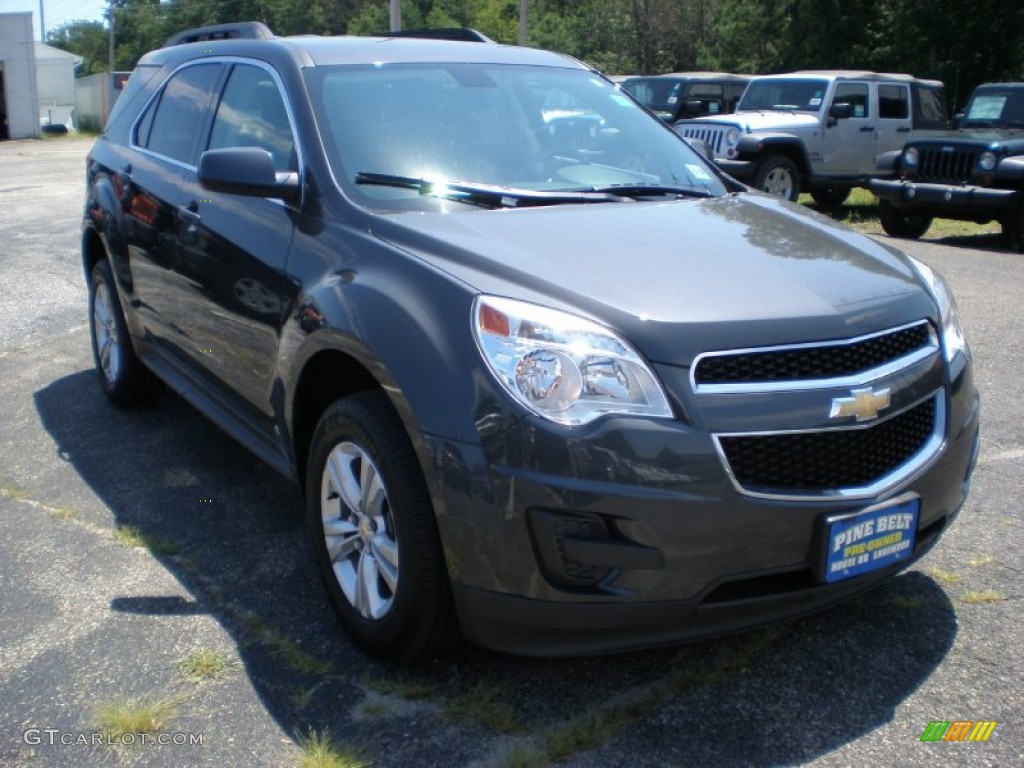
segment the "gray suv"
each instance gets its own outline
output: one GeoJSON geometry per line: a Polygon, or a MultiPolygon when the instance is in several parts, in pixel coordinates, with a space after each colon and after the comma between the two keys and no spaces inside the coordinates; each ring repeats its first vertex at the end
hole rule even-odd
{"type": "Polygon", "coordinates": [[[406,38],[277,38],[257,26],[253,39],[195,39],[144,55],[88,157],[81,246],[98,383],[118,407],[153,402],[169,386],[304,492],[311,551],[343,627],[368,652],[395,660],[437,654],[460,633],[485,647],[536,655],[577,654],[657,645],[735,631],[824,608],[878,585],[925,554],[954,521],[965,499],[978,448],[979,405],[969,352],[947,284],[928,266],[804,209],[745,190],[602,75],[565,55],[490,43],[406,38]]]}
{"type": "Polygon", "coordinates": [[[864,186],[876,172],[878,155],[901,148],[910,137],[948,128],[942,83],[902,75],[842,71],[805,71],[753,78],[732,116],[707,117],[675,123],[681,136],[702,141],[713,150],[715,161],[728,173],[756,188],[795,201],[801,192],[809,192],[820,205],[831,208],[842,204],[854,186],[864,186]]]}

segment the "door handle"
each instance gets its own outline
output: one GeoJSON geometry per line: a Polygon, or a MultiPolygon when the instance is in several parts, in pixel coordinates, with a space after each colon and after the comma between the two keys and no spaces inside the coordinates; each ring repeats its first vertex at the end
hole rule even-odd
{"type": "Polygon", "coordinates": [[[909,127],[899,127],[896,132],[905,133],[909,133],[911,132],[911,128],[909,127]]]}
{"type": "Polygon", "coordinates": [[[184,206],[179,206],[177,209],[180,217],[191,224],[200,223],[201,217],[198,212],[198,204],[195,200],[184,206]]]}
{"type": "Polygon", "coordinates": [[[860,132],[871,132],[875,130],[873,126],[863,126],[860,128],[860,132]]]}

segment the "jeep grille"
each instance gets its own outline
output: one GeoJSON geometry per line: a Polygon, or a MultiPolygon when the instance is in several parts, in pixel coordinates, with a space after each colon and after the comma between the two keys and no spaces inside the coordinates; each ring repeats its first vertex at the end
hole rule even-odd
{"type": "Polygon", "coordinates": [[[940,183],[961,183],[971,179],[981,150],[972,149],[940,148],[921,148],[919,154],[919,171],[914,177],[921,181],[940,183]]]}
{"type": "Polygon", "coordinates": [[[730,127],[722,126],[684,125],[679,127],[682,136],[686,138],[699,140],[704,142],[712,149],[714,157],[718,158],[723,156],[722,147],[724,142],[724,138],[730,127]]]}

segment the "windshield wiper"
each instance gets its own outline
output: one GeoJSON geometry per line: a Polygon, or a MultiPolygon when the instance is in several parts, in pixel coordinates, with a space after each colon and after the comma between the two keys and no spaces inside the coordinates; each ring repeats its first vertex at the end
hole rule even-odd
{"type": "Polygon", "coordinates": [[[710,198],[714,196],[709,190],[700,188],[680,186],[651,184],[618,184],[592,188],[590,191],[597,193],[609,193],[619,196],[632,198],[664,196],[695,198],[710,198]]]}
{"type": "Polygon", "coordinates": [[[509,208],[569,204],[617,202],[627,201],[630,197],[617,194],[610,190],[548,191],[532,190],[458,181],[433,181],[421,178],[358,171],[355,175],[355,183],[362,184],[388,186],[417,190],[421,195],[439,197],[467,204],[491,208],[509,208]]]}

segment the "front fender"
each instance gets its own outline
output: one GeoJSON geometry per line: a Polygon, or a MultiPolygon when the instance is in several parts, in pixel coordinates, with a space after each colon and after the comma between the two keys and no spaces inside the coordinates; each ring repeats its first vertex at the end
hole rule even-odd
{"type": "Polygon", "coordinates": [[[1005,158],[1000,162],[995,170],[995,176],[997,180],[1015,182],[1024,180],[1024,157],[1017,156],[1005,158]]]}

